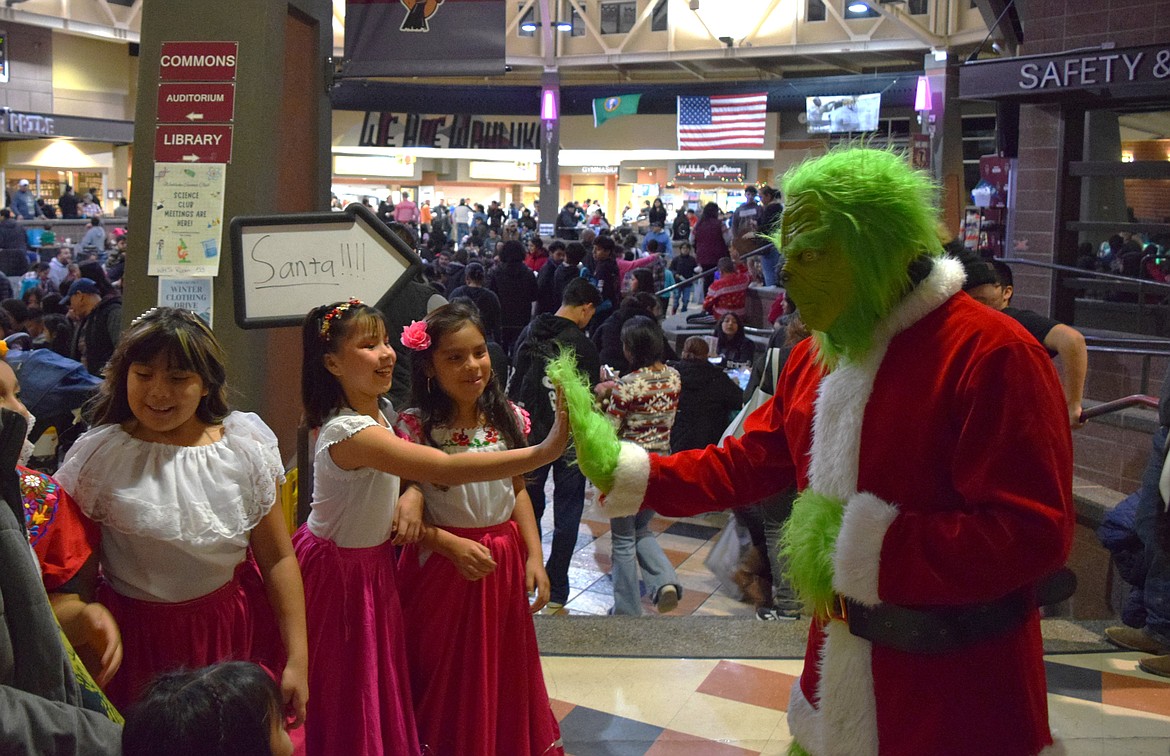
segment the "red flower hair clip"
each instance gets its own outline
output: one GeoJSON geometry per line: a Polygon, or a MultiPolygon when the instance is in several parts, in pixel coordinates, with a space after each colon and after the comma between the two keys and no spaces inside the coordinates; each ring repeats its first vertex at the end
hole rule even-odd
{"type": "Polygon", "coordinates": [[[424,321],[413,321],[408,325],[403,328],[401,340],[404,347],[408,348],[414,351],[422,351],[428,349],[431,344],[431,339],[427,331],[427,323],[424,321]]]}

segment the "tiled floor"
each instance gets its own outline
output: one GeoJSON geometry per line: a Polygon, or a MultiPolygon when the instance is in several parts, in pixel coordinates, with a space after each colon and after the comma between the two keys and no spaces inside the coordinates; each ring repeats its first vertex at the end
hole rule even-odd
{"type": "MultiPolygon", "coordinates": [[[[544,656],[545,678],[561,728],[567,753],[573,756],[736,756],[784,754],[790,742],[785,713],[790,686],[801,672],[802,660],[664,659],[544,656]]],[[[1170,681],[1143,673],[1136,666],[1141,653],[1116,652],[1046,656],[1051,724],[1070,756],[1137,756],[1170,754],[1170,681]]],[[[681,520],[655,519],[653,525],[684,586],[684,598],[672,615],[750,616],[754,609],[728,596],[703,564],[726,515],[681,520]]],[[[570,574],[571,595],[562,614],[604,614],[613,601],[609,578],[609,525],[588,504],[570,574]]],[[[551,531],[550,514],[542,524],[547,546],[551,531]]],[[[645,598],[644,609],[651,617],[658,616],[645,598]]]]}
{"type": "MultiPolygon", "coordinates": [[[[677,572],[683,591],[678,607],[667,616],[752,616],[754,608],[733,598],[727,589],[721,589],[719,581],[704,564],[714,540],[729,517],[722,512],[704,516],[677,520],[657,516],[651,522],[651,528],[658,532],[658,540],[677,572]]],[[[554,613],[594,615],[605,615],[613,603],[610,570],[611,539],[609,521],[587,500],[569,573],[570,593],[564,608],[554,613]]],[[[552,513],[549,505],[542,519],[542,531],[546,557],[552,535],[552,513]]],[[[657,614],[648,597],[643,596],[643,613],[657,614]]],[[[551,502],[551,477],[548,499],[551,502]]]]}

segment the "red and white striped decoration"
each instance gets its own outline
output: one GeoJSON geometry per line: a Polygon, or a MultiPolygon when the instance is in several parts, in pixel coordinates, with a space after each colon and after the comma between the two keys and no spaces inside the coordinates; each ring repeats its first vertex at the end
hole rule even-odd
{"type": "Polygon", "coordinates": [[[680,150],[738,149],[763,148],[765,139],[767,93],[740,94],[704,96],[678,96],[678,145],[680,150]]]}

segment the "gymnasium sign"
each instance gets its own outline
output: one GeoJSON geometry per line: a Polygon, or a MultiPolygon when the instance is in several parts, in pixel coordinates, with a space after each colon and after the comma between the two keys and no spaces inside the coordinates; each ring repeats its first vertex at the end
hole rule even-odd
{"type": "Polygon", "coordinates": [[[1030,100],[1089,95],[1117,97],[1166,93],[1170,88],[1170,45],[1153,45],[1143,47],[1082,50],[1067,54],[1032,56],[968,63],[960,68],[960,97],[964,99],[995,99],[1026,98],[1030,100]]]}
{"type": "Polygon", "coordinates": [[[366,112],[363,120],[358,147],[410,147],[456,149],[541,149],[540,122],[538,118],[496,118],[472,115],[445,115],[381,112],[366,112]]]}

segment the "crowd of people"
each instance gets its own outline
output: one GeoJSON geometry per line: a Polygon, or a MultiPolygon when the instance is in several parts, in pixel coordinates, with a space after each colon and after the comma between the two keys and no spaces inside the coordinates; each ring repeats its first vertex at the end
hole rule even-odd
{"type": "MultiPolygon", "coordinates": [[[[68,741],[83,753],[291,754],[290,729],[312,754],[563,754],[543,678],[531,614],[563,609],[587,489],[560,392],[547,380],[546,366],[567,348],[620,439],[663,458],[720,443],[729,422],[759,386],[771,395],[790,352],[809,365],[806,328],[791,299],[778,298],[770,347],[760,355],[744,329],[744,296],[750,285],[776,280],[740,260],[742,244],[780,219],[777,191],[763,187],[726,218],[711,202],[692,223],[682,210],[669,230],[661,201],[648,206],[646,235],[605,227],[576,229],[576,238],[522,237],[527,208],[418,206],[404,193],[393,207],[377,209],[406,240],[422,248],[427,265],[408,297],[416,313],[384,312],[354,299],[314,306],[303,321],[301,395],[306,423],[314,429],[312,513],[290,536],[276,494],[285,476],[274,435],[261,417],[229,407],[229,362],[209,327],[192,312],[152,308],[121,331],[121,244],[76,264],[68,247],[20,274],[21,295],[0,302],[0,329],[80,362],[102,383],[85,413],[90,429],[72,444],[54,477],[20,468],[23,510],[0,512],[4,561],[28,568],[20,576],[41,631],[56,617],[64,636],[45,645],[12,630],[23,618],[6,618],[14,664],[0,664],[0,733],[28,753],[56,753],[45,743],[68,741]],[[709,337],[691,337],[677,356],[660,323],[668,313],[688,310],[692,285],[714,323],[709,337]],[[553,535],[546,560],[540,532],[551,474],[553,535]],[[754,363],[754,383],[743,390],[722,368],[754,363]],[[704,272],[718,274],[664,295],[663,288],[704,272]],[[41,669],[31,681],[13,671],[41,669]]],[[[613,615],[640,616],[644,598],[661,614],[677,608],[684,588],[649,526],[655,510],[646,508],[612,519],[613,615]]],[[[946,276],[964,318],[987,320],[971,298],[1016,319],[1064,362],[1069,426],[1079,425],[1084,374],[1074,367],[1076,340],[1058,324],[1029,321],[1011,307],[1011,270],[971,257],[934,264],[930,276],[946,276]]],[[[797,619],[803,608],[786,577],[780,534],[798,496],[794,485],[737,513],[758,554],[756,617],[771,621],[797,619]]],[[[34,427],[10,365],[0,360],[0,429],[17,417],[34,427]]],[[[1035,346],[1011,343],[1040,371],[1035,346]]]]}

